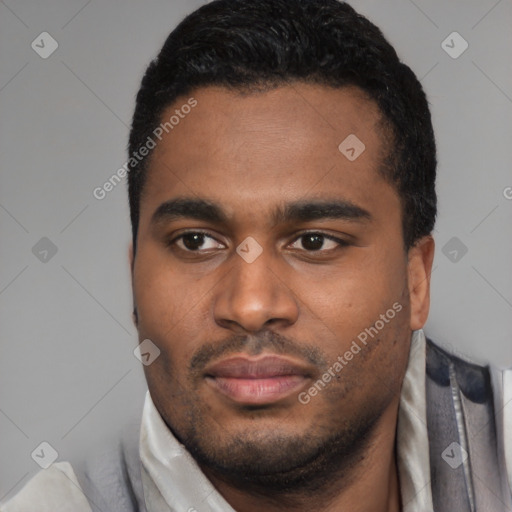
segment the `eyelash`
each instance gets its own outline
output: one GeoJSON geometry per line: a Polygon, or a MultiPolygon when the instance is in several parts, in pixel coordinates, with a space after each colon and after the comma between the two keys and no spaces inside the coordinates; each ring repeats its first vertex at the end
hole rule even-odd
{"type": "MultiPolygon", "coordinates": [[[[333,249],[323,250],[322,249],[309,251],[304,249],[305,252],[310,253],[315,253],[319,254],[324,253],[329,253],[344,247],[347,247],[351,245],[348,241],[335,237],[332,235],[319,231],[305,231],[297,235],[289,245],[291,245],[303,237],[310,235],[319,235],[323,237],[338,244],[338,247],[333,249]]],[[[179,235],[169,240],[166,244],[167,246],[172,247],[185,236],[193,234],[199,234],[214,240],[218,243],[222,243],[205,231],[199,230],[191,230],[189,231],[183,232],[179,235]]],[[[178,248],[182,251],[193,254],[194,253],[201,254],[200,249],[195,251],[181,248],[178,248]]]]}

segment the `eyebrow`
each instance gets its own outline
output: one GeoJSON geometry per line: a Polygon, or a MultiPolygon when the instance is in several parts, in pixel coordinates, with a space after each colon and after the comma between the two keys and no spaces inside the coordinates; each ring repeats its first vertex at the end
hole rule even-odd
{"type": "MultiPolygon", "coordinates": [[[[369,221],[374,220],[370,212],[346,200],[334,199],[336,200],[302,200],[289,203],[277,207],[272,214],[273,223],[298,222],[304,222],[325,219],[337,219],[353,221],[369,221]]],[[[159,224],[185,218],[211,222],[219,224],[229,224],[229,217],[220,205],[210,200],[184,197],[167,200],[157,208],[151,217],[151,225],[159,224]]]]}
{"type": "Polygon", "coordinates": [[[273,214],[273,220],[276,224],[293,221],[300,222],[304,222],[325,219],[337,219],[355,221],[372,221],[372,216],[369,211],[360,207],[349,201],[345,200],[336,199],[334,200],[302,200],[285,204],[284,207],[278,207],[273,214]]]}
{"type": "Polygon", "coordinates": [[[213,202],[202,199],[190,198],[177,198],[166,201],[159,206],[152,215],[151,224],[154,225],[179,219],[187,218],[205,221],[209,221],[220,224],[228,222],[228,217],[222,208],[213,202]]]}

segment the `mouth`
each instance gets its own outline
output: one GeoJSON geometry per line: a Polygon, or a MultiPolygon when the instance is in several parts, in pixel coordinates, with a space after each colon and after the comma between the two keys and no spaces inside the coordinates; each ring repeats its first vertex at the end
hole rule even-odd
{"type": "Polygon", "coordinates": [[[297,392],[304,387],[311,377],[311,370],[301,364],[284,357],[272,355],[265,355],[256,359],[245,356],[232,357],[209,366],[204,373],[206,382],[217,392],[242,405],[260,405],[276,403],[285,399],[297,392]]]}

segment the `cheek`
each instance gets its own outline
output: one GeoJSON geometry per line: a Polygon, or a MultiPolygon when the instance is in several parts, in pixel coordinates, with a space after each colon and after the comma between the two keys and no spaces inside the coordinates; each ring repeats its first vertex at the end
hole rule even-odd
{"type": "Polygon", "coordinates": [[[168,258],[149,243],[145,243],[137,257],[134,269],[134,293],[139,315],[140,327],[153,327],[165,332],[176,324],[183,310],[187,309],[187,303],[193,294],[187,293],[187,287],[184,277],[173,268],[168,258]]]}
{"type": "Polygon", "coordinates": [[[134,281],[135,297],[137,305],[139,320],[139,330],[145,330],[149,328],[164,332],[170,330],[175,323],[178,316],[179,302],[175,282],[169,273],[159,273],[156,268],[148,272],[142,272],[137,275],[134,281]]]}
{"type": "Polygon", "coordinates": [[[403,310],[406,306],[404,290],[407,290],[406,269],[400,256],[393,256],[373,255],[369,250],[367,255],[355,255],[352,261],[330,270],[329,274],[316,281],[308,280],[307,285],[303,285],[300,294],[303,298],[304,304],[311,310],[312,316],[322,320],[329,326],[335,326],[338,331],[354,334],[354,331],[371,325],[396,302],[400,303],[403,310]]]}
{"type": "MultiPolygon", "coordinates": [[[[347,366],[341,371],[345,376],[354,374],[353,379],[358,380],[362,371],[378,376],[383,368],[395,368],[398,375],[402,370],[403,362],[401,358],[404,348],[400,340],[407,339],[408,315],[408,302],[403,290],[407,290],[406,269],[397,255],[393,258],[367,258],[363,265],[354,264],[331,274],[328,279],[323,279],[302,292],[306,294],[308,322],[311,327],[305,329],[316,334],[318,342],[323,338],[322,344],[327,358],[331,363],[352,350],[358,354],[348,353],[347,366]]],[[[331,390],[345,390],[345,385],[342,381],[338,387],[335,382],[331,390]]]]}
{"type": "MultiPolygon", "coordinates": [[[[148,337],[158,346],[165,358],[160,358],[179,368],[187,366],[180,363],[191,357],[197,347],[207,339],[204,332],[208,321],[208,301],[211,296],[208,292],[206,280],[200,282],[196,279],[191,279],[185,274],[172,269],[168,262],[159,262],[157,258],[150,258],[143,254],[135,268],[134,279],[134,290],[139,320],[138,328],[140,341],[148,337]]],[[[172,368],[168,367],[165,371],[172,372],[172,368]]]]}

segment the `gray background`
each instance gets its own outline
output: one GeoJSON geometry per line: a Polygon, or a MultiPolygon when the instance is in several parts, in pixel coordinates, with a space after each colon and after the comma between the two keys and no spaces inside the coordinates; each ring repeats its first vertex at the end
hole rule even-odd
{"type": "MultiPolygon", "coordinates": [[[[148,1],[48,0],[44,2],[0,0],[0,152],[1,172],[0,202],[1,246],[0,292],[1,357],[0,364],[0,501],[14,494],[39,469],[30,454],[44,440],[58,450],[58,460],[70,460],[88,451],[101,438],[111,437],[121,424],[140,413],[146,386],[141,367],[132,352],[138,341],[131,319],[131,293],[127,251],[130,238],[129,213],[124,181],[100,201],[91,194],[124,164],[129,122],[142,73],[178,20],[203,2],[187,0],[148,1]],[[58,42],[58,49],[45,60],[30,45],[45,30],[58,42]],[[54,255],[41,253],[48,244],[47,237],[58,251],[54,255]]],[[[438,188],[440,208],[435,234],[437,246],[432,283],[432,307],[426,333],[458,353],[504,366],[512,364],[512,199],[512,151],[512,63],[509,56],[512,45],[512,4],[511,0],[389,1],[365,0],[351,4],[377,24],[422,81],[431,104],[438,145],[439,168],[438,188]],[[440,45],[455,30],[470,44],[467,50],[454,60],[440,45]]]]}

